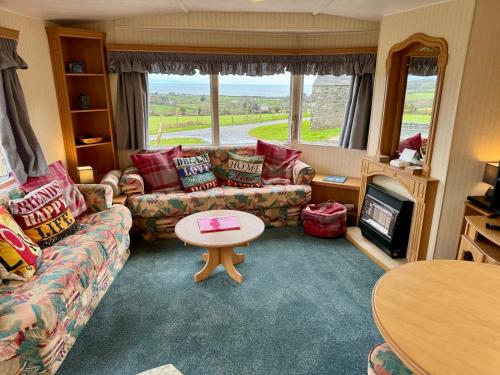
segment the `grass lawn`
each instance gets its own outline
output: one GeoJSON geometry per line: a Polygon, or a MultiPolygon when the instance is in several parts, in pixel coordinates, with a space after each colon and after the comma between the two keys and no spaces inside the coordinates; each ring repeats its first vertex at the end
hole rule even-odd
{"type": "MultiPolygon", "coordinates": [[[[274,141],[287,141],[289,132],[288,123],[283,123],[279,124],[262,126],[252,129],[249,133],[252,137],[263,140],[274,141]]],[[[310,121],[303,121],[300,132],[301,136],[301,141],[308,142],[331,142],[329,139],[340,136],[341,128],[315,130],[310,130],[310,121]]]]}
{"type": "Polygon", "coordinates": [[[204,140],[204,139],[193,137],[176,137],[178,138],[163,139],[161,140],[160,145],[158,145],[156,140],[150,140],[150,146],[154,147],[157,146],[176,146],[180,144],[187,145],[197,145],[208,144],[210,143],[204,140]]]}
{"type": "Polygon", "coordinates": [[[431,117],[430,115],[420,114],[404,113],[403,116],[403,122],[408,123],[425,124],[429,124],[430,122],[431,117]]]}

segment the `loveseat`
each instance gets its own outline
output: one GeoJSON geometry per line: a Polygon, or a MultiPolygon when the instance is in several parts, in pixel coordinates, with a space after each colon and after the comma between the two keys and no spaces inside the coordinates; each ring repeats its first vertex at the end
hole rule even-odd
{"type": "MultiPolygon", "coordinates": [[[[0,285],[0,374],[54,374],[59,367],[93,312],[129,256],[129,233],[132,223],[130,212],[124,205],[112,205],[112,190],[108,185],[77,185],[84,196],[88,207],[88,213],[78,219],[83,229],[42,250],[41,264],[35,275],[28,281],[19,281],[5,280],[0,285]]],[[[25,194],[19,189],[14,189],[0,197],[0,204],[7,205],[9,199],[20,198],[25,194]]]]}
{"type": "MultiPolygon", "coordinates": [[[[294,165],[292,185],[266,185],[260,188],[243,188],[224,186],[203,191],[187,193],[182,191],[176,191],[168,193],[147,193],[137,194],[137,188],[129,188],[124,185],[124,191],[131,191],[126,203],[133,216],[134,229],[140,232],[145,240],[150,240],[175,237],[174,228],[177,222],[185,216],[202,211],[220,209],[231,209],[249,212],[261,218],[267,226],[274,227],[292,226],[300,224],[300,217],[302,209],[311,199],[311,189],[309,185],[314,177],[314,169],[301,161],[297,160],[294,165]]],[[[228,152],[230,151],[239,155],[255,155],[255,146],[197,146],[195,147],[183,147],[183,157],[199,156],[208,152],[214,173],[222,185],[227,179],[228,152]]],[[[133,179],[133,183],[137,183],[137,179],[133,179]]]]}

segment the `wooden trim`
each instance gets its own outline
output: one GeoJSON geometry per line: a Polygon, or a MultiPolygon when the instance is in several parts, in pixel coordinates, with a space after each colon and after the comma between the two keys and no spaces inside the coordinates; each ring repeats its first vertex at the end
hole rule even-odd
{"type": "Polygon", "coordinates": [[[3,27],[0,27],[0,38],[3,38],[15,40],[17,41],[19,38],[19,33],[21,33],[17,30],[12,29],[3,27]]]}
{"type": "Polygon", "coordinates": [[[66,37],[85,38],[101,39],[105,40],[106,34],[102,32],[87,30],[76,29],[61,27],[46,27],[46,32],[48,36],[66,37]]]}
{"type": "MultiPolygon", "coordinates": [[[[435,51],[438,61],[438,75],[433,106],[429,128],[429,136],[427,144],[427,151],[423,167],[423,174],[429,177],[436,129],[438,118],[446,66],[448,59],[448,46],[445,38],[434,37],[421,33],[417,33],[392,47],[389,51],[386,63],[387,74],[382,119],[378,149],[378,154],[387,155],[391,157],[396,157],[398,149],[402,115],[405,94],[407,74],[407,63],[410,56],[415,54],[415,50],[423,47],[427,47],[435,51]]],[[[430,55],[427,51],[425,55],[430,55]]]]}
{"type": "Polygon", "coordinates": [[[310,49],[287,49],[265,48],[248,48],[226,47],[211,47],[189,46],[175,46],[153,45],[131,44],[106,44],[107,51],[151,52],[182,53],[205,54],[234,54],[257,55],[327,55],[350,54],[354,54],[377,53],[377,47],[354,47],[350,48],[310,49]]]}
{"type": "Polygon", "coordinates": [[[7,180],[0,182],[0,191],[7,189],[11,189],[13,186],[17,184],[17,182],[15,178],[13,177],[9,177],[7,180]]]}

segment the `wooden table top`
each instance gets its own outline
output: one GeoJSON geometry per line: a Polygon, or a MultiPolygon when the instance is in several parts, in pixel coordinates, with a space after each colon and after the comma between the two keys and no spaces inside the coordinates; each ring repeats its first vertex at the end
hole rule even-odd
{"type": "Polygon", "coordinates": [[[328,175],[316,173],[311,184],[316,185],[333,187],[337,187],[350,190],[360,190],[361,179],[356,177],[347,177],[347,180],[343,183],[329,182],[322,180],[328,175]]]}
{"type": "Polygon", "coordinates": [[[233,247],[247,244],[261,235],[264,230],[265,226],[262,220],[256,216],[246,212],[234,210],[211,210],[190,215],[184,218],[177,223],[175,227],[175,232],[178,238],[186,243],[196,246],[207,248],[208,247],[233,247]],[[219,216],[236,216],[240,225],[240,230],[235,230],[207,233],[201,233],[199,229],[197,219],[201,217],[216,217],[219,216]]]}
{"type": "Polygon", "coordinates": [[[500,270],[498,266],[489,264],[450,260],[436,260],[407,263],[385,274],[377,283],[373,291],[372,302],[374,319],[382,335],[402,361],[417,374],[447,375],[451,374],[462,375],[480,374],[485,375],[500,374],[500,270]]]}

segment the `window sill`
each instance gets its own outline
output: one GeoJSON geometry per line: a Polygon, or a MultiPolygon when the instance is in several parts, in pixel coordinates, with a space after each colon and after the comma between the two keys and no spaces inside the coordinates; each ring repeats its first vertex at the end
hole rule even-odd
{"type": "Polygon", "coordinates": [[[15,179],[16,178],[10,177],[9,178],[5,180],[0,182],[0,192],[2,191],[9,190],[16,186],[17,184],[17,183],[15,179]]]}

